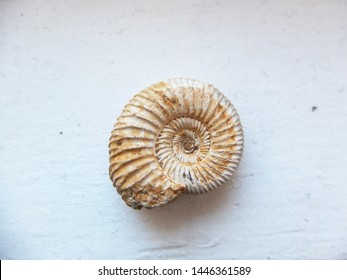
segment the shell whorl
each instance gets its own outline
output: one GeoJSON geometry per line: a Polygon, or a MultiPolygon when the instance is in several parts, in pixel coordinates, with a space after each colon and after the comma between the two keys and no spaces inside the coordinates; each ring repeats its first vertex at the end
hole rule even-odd
{"type": "Polygon", "coordinates": [[[139,209],[143,207],[152,208],[163,205],[173,200],[182,193],[201,193],[210,191],[219,186],[232,176],[241,159],[243,148],[243,130],[237,113],[230,101],[212,85],[203,83],[192,79],[178,78],[155,84],[135,95],[126,106],[114,126],[110,140],[110,177],[118,191],[129,206],[139,209]]]}

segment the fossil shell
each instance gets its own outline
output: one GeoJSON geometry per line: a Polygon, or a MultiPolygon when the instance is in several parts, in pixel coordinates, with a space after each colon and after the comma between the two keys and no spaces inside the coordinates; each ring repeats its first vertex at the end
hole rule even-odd
{"type": "Polygon", "coordinates": [[[110,160],[110,166],[109,171],[111,180],[119,193],[128,205],[136,209],[158,207],[172,201],[182,193],[191,193],[196,194],[210,191],[219,186],[225,181],[232,176],[241,159],[243,148],[243,130],[237,113],[230,101],[212,85],[203,83],[192,79],[176,78],[155,84],[135,95],[125,107],[113,129],[109,144],[110,160]]]}

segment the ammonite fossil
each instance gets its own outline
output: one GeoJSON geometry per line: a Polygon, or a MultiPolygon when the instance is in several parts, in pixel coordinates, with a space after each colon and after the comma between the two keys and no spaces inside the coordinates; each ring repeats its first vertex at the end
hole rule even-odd
{"type": "Polygon", "coordinates": [[[125,107],[114,126],[109,144],[110,162],[109,175],[118,192],[128,205],[136,209],[144,208],[152,208],[164,205],[178,197],[181,193],[195,194],[207,192],[216,188],[232,176],[241,159],[243,148],[243,130],[237,113],[230,101],[212,85],[186,78],[174,78],[151,86],[135,95],[125,107]]]}

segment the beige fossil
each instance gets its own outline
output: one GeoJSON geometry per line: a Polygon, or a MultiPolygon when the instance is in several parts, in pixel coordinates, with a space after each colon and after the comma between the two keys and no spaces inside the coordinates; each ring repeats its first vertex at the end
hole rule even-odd
{"type": "Polygon", "coordinates": [[[196,194],[210,191],[219,186],[232,176],[241,159],[243,148],[243,130],[237,113],[230,101],[212,85],[185,78],[176,78],[155,84],[136,94],[125,107],[118,119],[111,134],[109,147],[110,159],[109,174],[114,186],[128,205],[136,209],[144,208],[152,208],[164,205],[173,200],[183,193],[189,193],[196,194]]]}

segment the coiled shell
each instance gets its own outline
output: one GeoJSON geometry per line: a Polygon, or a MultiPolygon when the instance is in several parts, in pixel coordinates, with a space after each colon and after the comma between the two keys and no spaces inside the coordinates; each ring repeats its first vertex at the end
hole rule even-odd
{"type": "Polygon", "coordinates": [[[176,78],[155,84],[135,95],[125,107],[113,129],[109,144],[110,160],[110,166],[109,171],[111,180],[119,193],[128,205],[136,209],[144,208],[152,208],[164,205],[173,200],[182,193],[191,193],[196,194],[210,191],[219,186],[232,176],[241,159],[243,148],[243,130],[237,113],[230,101],[212,85],[203,83],[192,79],[176,78]]]}

